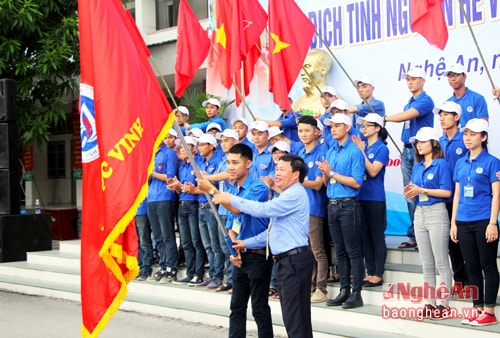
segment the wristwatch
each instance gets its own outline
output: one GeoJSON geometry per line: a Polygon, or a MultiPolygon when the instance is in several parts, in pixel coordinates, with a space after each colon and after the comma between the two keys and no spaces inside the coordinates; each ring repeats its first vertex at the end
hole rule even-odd
{"type": "Polygon", "coordinates": [[[213,196],[217,190],[214,186],[213,189],[212,187],[209,191],[209,194],[213,196]]]}
{"type": "Polygon", "coordinates": [[[333,170],[329,172],[329,178],[332,178],[335,174],[335,173],[333,170]]]}

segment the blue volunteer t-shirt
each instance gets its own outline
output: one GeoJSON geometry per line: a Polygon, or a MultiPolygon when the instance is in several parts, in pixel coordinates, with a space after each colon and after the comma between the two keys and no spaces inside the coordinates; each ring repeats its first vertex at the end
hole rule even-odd
{"type": "MultiPolygon", "coordinates": [[[[431,164],[426,168],[423,161],[415,163],[414,167],[413,167],[411,180],[417,186],[429,189],[439,189],[453,191],[452,184],[453,186],[449,167],[445,159],[441,158],[437,158],[432,160],[431,164]]],[[[421,196],[417,196],[415,199],[416,204],[428,206],[440,202],[447,202],[448,199],[429,196],[426,196],[426,200],[422,200],[421,196]]]]}
{"type": "MultiPolygon", "coordinates": [[[[177,175],[178,161],[177,155],[173,150],[168,148],[163,142],[155,155],[154,166],[155,164],[154,171],[161,174],[166,174],[168,178],[172,178],[177,175]]],[[[151,180],[148,189],[148,202],[167,201],[175,201],[177,197],[176,192],[168,189],[165,181],[151,177],[151,180]]]]}
{"type": "MultiPolygon", "coordinates": [[[[179,181],[183,184],[189,182],[196,186],[197,185],[196,178],[193,167],[192,166],[190,162],[186,161],[182,161],[182,162],[179,168],[179,181]]],[[[196,201],[198,200],[198,196],[181,191],[179,198],[180,201],[196,201]]]]}
{"type": "Polygon", "coordinates": [[[425,93],[427,92],[422,92],[415,98],[411,97],[408,103],[404,106],[404,112],[411,108],[415,109],[419,112],[419,116],[404,122],[402,131],[401,138],[404,144],[410,144],[412,143],[408,140],[412,137],[416,135],[417,131],[423,127],[434,127],[434,116],[433,111],[434,105],[433,101],[430,96],[425,93]]]}
{"type": "Polygon", "coordinates": [[[371,177],[367,174],[360,191],[359,196],[359,200],[370,201],[386,201],[384,181],[386,166],[389,161],[389,150],[386,144],[384,144],[381,140],[377,140],[370,147],[367,142],[365,148],[365,153],[369,161],[372,163],[376,161],[382,163],[383,167],[375,177],[371,177]]]}
{"type": "Polygon", "coordinates": [[[463,128],[469,120],[473,118],[487,118],[489,117],[486,100],[483,96],[467,88],[465,92],[459,99],[454,94],[447,100],[450,101],[455,102],[461,106],[462,112],[460,118],[460,124],[463,128]]]}
{"type": "MultiPolygon", "coordinates": [[[[215,152],[214,152],[212,156],[210,157],[208,161],[207,161],[204,157],[202,162],[199,166],[200,170],[205,172],[209,175],[216,173],[217,168],[221,160],[219,156],[217,156],[215,152]]],[[[205,195],[206,194],[200,194],[199,196],[198,194],[198,199],[199,203],[208,203],[208,201],[205,195]]]]}
{"type": "MultiPolygon", "coordinates": [[[[323,157],[325,157],[327,150],[326,146],[318,143],[310,152],[306,153],[305,148],[301,150],[301,151],[298,155],[303,158],[305,163],[308,168],[305,180],[314,181],[319,177],[323,177],[321,172],[316,164],[316,161],[322,161],[323,157]]],[[[326,186],[321,186],[323,187],[319,190],[312,189],[305,187],[309,200],[310,215],[320,217],[325,217],[326,213],[326,206],[328,202],[326,195],[326,186]]]]}
{"type": "Polygon", "coordinates": [[[264,176],[270,176],[270,174],[274,169],[275,165],[272,157],[272,153],[268,150],[267,146],[260,154],[257,150],[253,153],[253,157],[252,166],[250,171],[250,175],[255,178],[258,178],[264,176]]]}
{"type": "Polygon", "coordinates": [[[370,106],[372,107],[374,112],[382,117],[385,116],[385,106],[383,102],[372,97],[369,101],[368,100],[369,105],[365,103],[365,101],[361,102],[360,104],[356,105],[357,111],[359,117],[365,117],[367,114],[372,113],[370,106]]]}

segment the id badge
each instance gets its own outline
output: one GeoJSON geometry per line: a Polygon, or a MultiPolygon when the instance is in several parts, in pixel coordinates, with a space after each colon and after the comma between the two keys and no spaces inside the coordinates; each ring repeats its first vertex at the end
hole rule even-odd
{"type": "Polygon", "coordinates": [[[404,129],[410,129],[410,121],[408,120],[409,121],[405,121],[404,124],[404,129]]]}
{"type": "Polygon", "coordinates": [[[468,197],[470,198],[474,197],[474,190],[473,186],[468,185],[464,187],[464,197],[468,197]]]}
{"type": "Polygon", "coordinates": [[[234,221],[231,229],[237,234],[239,234],[241,230],[241,224],[239,220],[237,219],[234,220],[234,221]]]}
{"type": "Polygon", "coordinates": [[[419,202],[427,202],[429,201],[429,197],[428,194],[419,194],[419,202]]]}

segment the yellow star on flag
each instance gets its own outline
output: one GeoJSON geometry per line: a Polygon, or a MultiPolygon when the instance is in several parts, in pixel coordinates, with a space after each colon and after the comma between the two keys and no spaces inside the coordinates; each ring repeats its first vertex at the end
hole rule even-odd
{"type": "Polygon", "coordinates": [[[225,50],[226,48],[226,38],[227,38],[224,26],[224,24],[223,22],[219,28],[216,28],[216,43],[219,43],[225,50]]]}
{"type": "Polygon", "coordinates": [[[280,40],[279,36],[274,33],[271,32],[270,34],[272,39],[275,41],[275,46],[272,53],[273,54],[279,53],[282,50],[290,46],[291,45],[287,43],[280,40]]]}

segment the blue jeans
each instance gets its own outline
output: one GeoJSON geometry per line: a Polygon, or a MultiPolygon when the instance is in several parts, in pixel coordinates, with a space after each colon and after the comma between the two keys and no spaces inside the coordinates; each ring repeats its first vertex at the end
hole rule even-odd
{"type": "Polygon", "coordinates": [[[187,270],[186,273],[189,278],[192,278],[196,275],[199,279],[203,279],[204,271],[204,260],[205,252],[201,239],[198,220],[198,201],[180,201],[178,213],[178,223],[181,247],[183,248],[187,270]]]}
{"type": "Polygon", "coordinates": [[[258,328],[258,336],[263,338],[266,337],[273,338],[273,330],[270,307],[268,302],[269,298],[268,294],[272,265],[272,259],[266,260],[265,256],[257,253],[241,253],[243,265],[233,270],[233,286],[230,307],[231,312],[230,316],[229,337],[233,337],[237,338],[246,336],[247,308],[249,299],[251,299],[252,305],[252,313],[258,328]]]}
{"type": "Polygon", "coordinates": [[[384,269],[387,253],[387,249],[385,240],[386,220],[386,201],[360,201],[361,213],[361,233],[363,253],[367,272],[367,275],[374,276],[383,277],[384,269]]]}
{"type": "Polygon", "coordinates": [[[142,215],[136,215],[135,219],[136,223],[136,228],[138,240],[138,263],[140,270],[141,275],[142,273],[150,275],[152,271],[152,261],[153,251],[151,237],[149,226],[148,215],[144,214],[142,215]]]}
{"type": "MultiPolygon", "coordinates": [[[[232,277],[234,265],[230,263],[230,256],[231,254],[227,246],[225,239],[224,234],[220,228],[219,231],[219,239],[220,245],[224,255],[224,263],[226,271],[226,284],[232,284],[232,277]]],[[[227,220],[227,216],[225,215],[219,215],[223,225],[224,224],[225,225],[227,220]]]]}
{"type": "Polygon", "coordinates": [[[169,267],[173,269],[177,269],[178,259],[178,251],[176,241],[174,225],[174,211],[175,201],[157,201],[155,202],[148,202],[148,217],[151,225],[153,236],[160,258],[159,264],[161,268],[165,268],[169,267]]]}
{"type": "MultiPolygon", "coordinates": [[[[401,162],[401,168],[403,179],[403,185],[407,186],[411,180],[412,172],[415,161],[415,152],[414,148],[408,148],[404,147],[402,151],[401,162]]],[[[407,231],[407,235],[411,241],[416,242],[415,234],[414,229],[414,216],[416,205],[414,199],[407,199],[406,200],[410,219],[411,223],[407,231]]]]}
{"type": "Polygon", "coordinates": [[[223,276],[224,254],[220,245],[218,225],[215,217],[210,207],[199,207],[199,225],[201,237],[207,256],[210,267],[209,272],[209,278],[222,280],[223,276]]]}
{"type": "Polygon", "coordinates": [[[340,288],[349,288],[350,284],[350,271],[353,276],[352,291],[360,291],[362,287],[364,272],[361,238],[360,206],[358,200],[348,200],[334,205],[329,203],[328,210],[328,222],[332,239],[335,244],[335,248],[338,271],[340,275],[340,288]]]}

